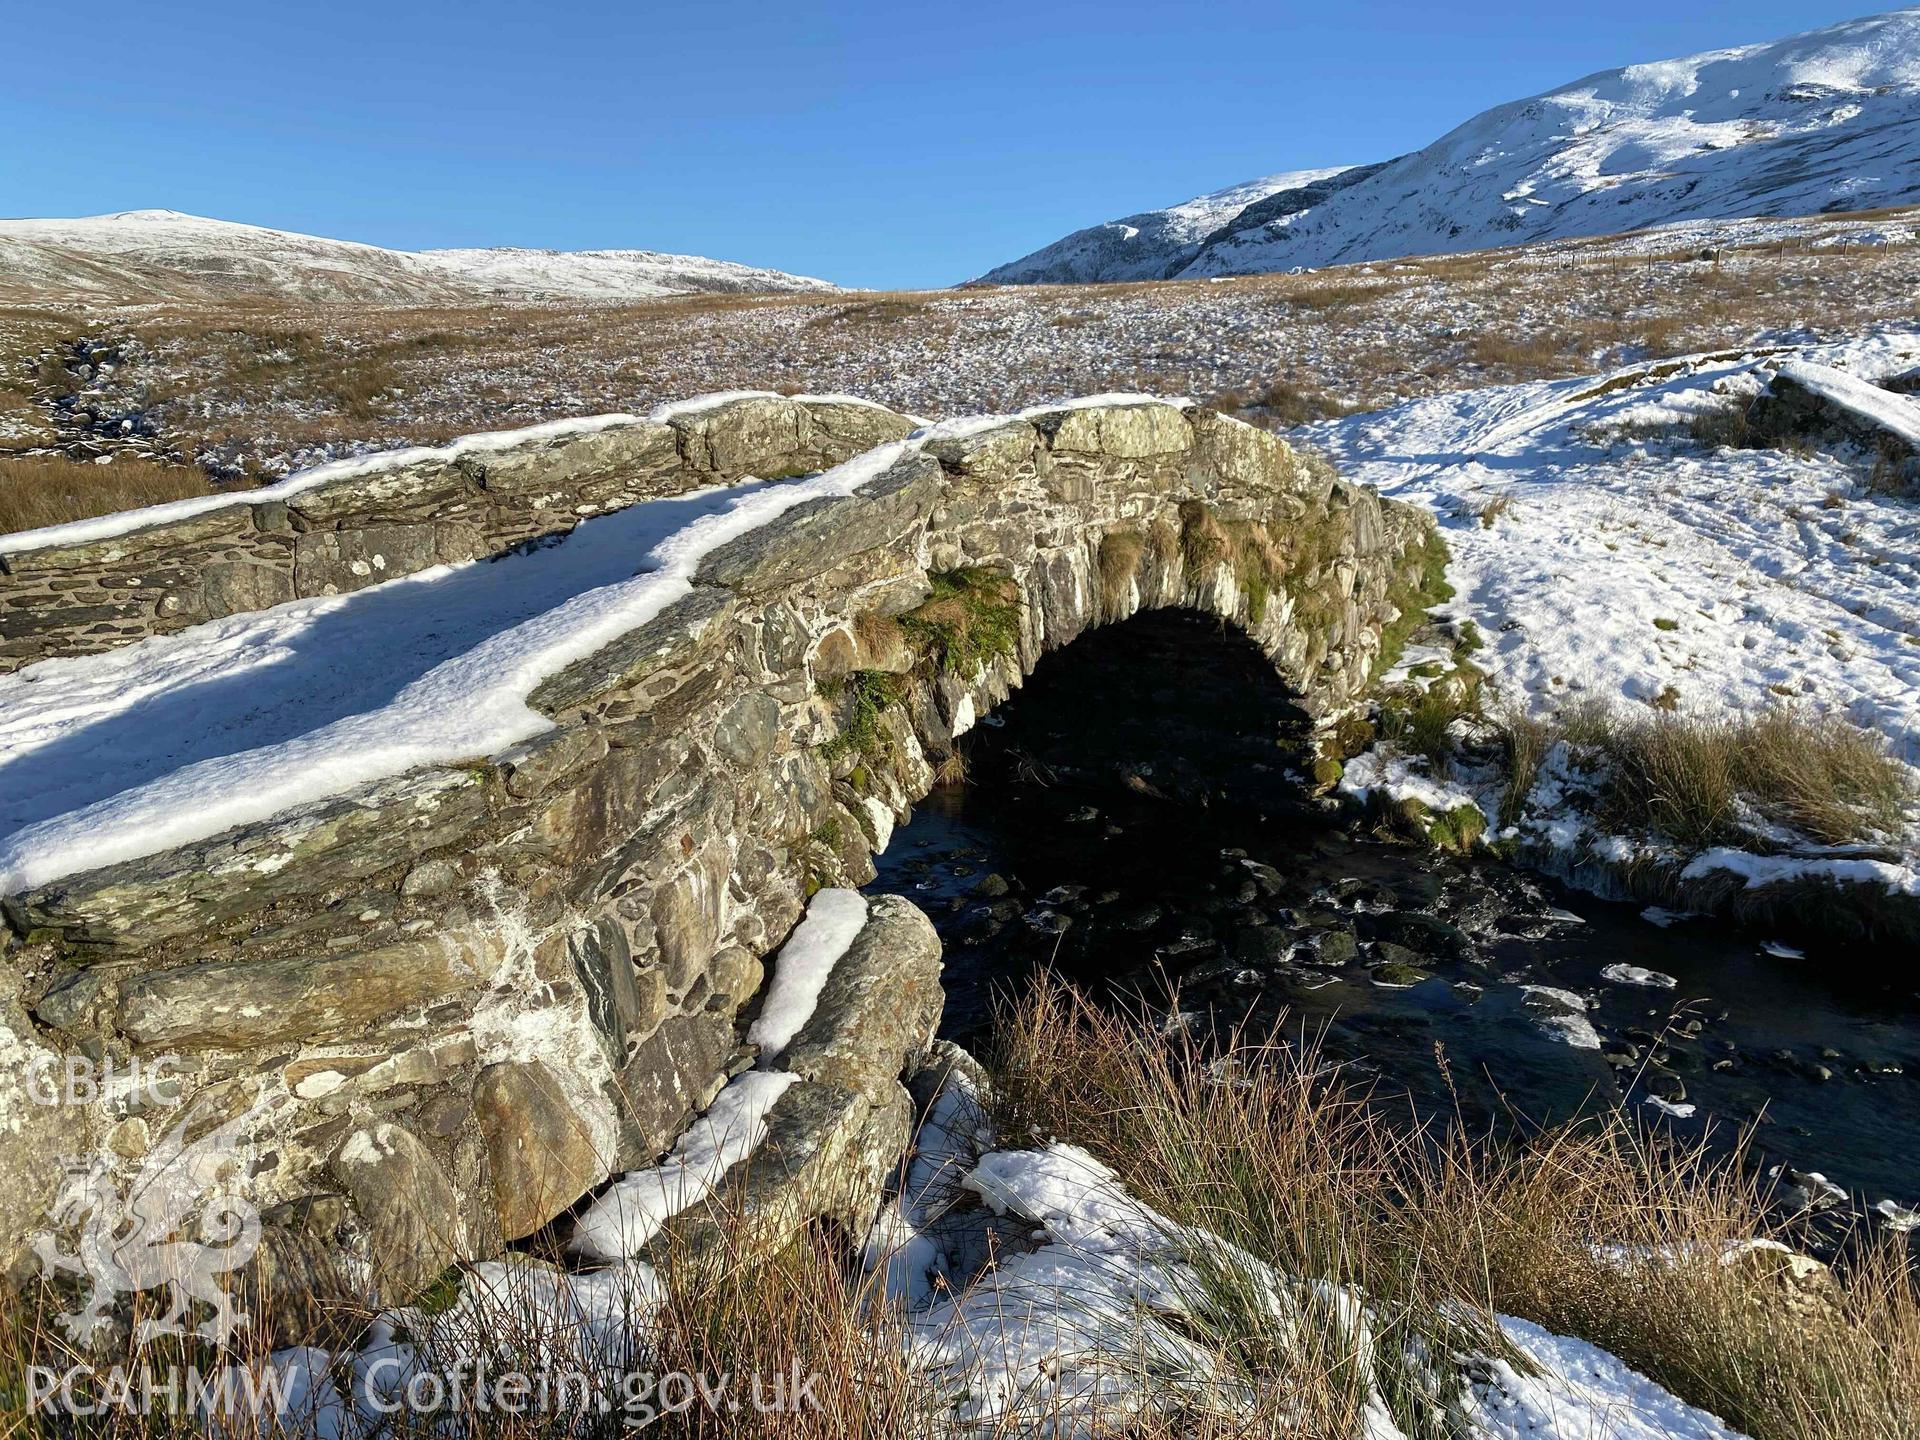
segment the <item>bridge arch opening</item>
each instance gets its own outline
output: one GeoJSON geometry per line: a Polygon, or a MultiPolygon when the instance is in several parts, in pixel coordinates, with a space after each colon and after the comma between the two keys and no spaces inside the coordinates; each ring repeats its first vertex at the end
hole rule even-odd
{"type": "Polygon", "coordinates": [[[1197,610],[1176,608],[1150,611],[1092,630],[1040,660],[1026,683],[963,743],[971,783],[1001,787],[1027,781],[1094,792],[1117,788],[1168,804],[1202,808],[1258,809],[1299,804],[1304,763],[1310,763],[1311,720],[1263,650],[1238,626],[1197,610]]]}
{"type": "Polygon", "coordinates": [[[1198,963],[1225,960],[1248,872],[1234,856],[1253,832],[1310,845],[1328,822],[1309,789],[1312,721],[1263,649],[1238,626],[1196,609],[1155,609],[1090,630],[1039,660],[1024,684],[958,743],[959,757],[880,858],[872,889],[906,895],[932,914],[946,944],[947,1034],[963,1043],[980,1043],[990,1031],[995,1000],[1017,991],[1039,966],[1114,996],[1164,998],[1176,976],[1198,963]],[[1160,903],[1169,890],[1218,904],[1218,923],[1160,903]]]}

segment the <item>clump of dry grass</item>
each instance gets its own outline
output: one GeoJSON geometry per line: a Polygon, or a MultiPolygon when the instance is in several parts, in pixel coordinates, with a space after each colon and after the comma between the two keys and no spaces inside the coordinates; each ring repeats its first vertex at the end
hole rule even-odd
{"type": "Polygon", "coordinates": [[[1544,334],[1520,337],[1491,332],[1476,336],[1469,350],[1470,361],[1484,368],[1512,372],[1525,377],[1557,371],[1565,365],[1568,347],[1562,338],[1544,334]]]}
{"type": "Polygon", "coordinates": [[[1509,494],[1500,494],[1487,502],[1477,511],[1477,518],[1482,528],[1490,530],[1496,527],[1501,518],[1510,516],[1516,509],[1516,500],[1509,494]]]}
{"type": "Polygon", "coordinates": [[[0,534],[33,529],[208,493],[210,489],[206,476],[197,467],[170,465],[134,458],[119,458],[108,464],[79,463],[57,455],[0,457],[0,534]]]}
{"type": "Polygon", "coordinates": [[[965,567],[929,575],[930,598],[898,619],[902,630],[936,672],[973,677],[985,663],[1013,652],[1020,642],[1024,611],[1019,586],[1011,577],[986,567],[965,567]]]}
{"type": "Polygon", "coordinates": [[[1795,420],[1785,407],[1763,395],[1755,400],[1717,407],[1697,414],[1688,423],[1686,432],[1694,443],[1704,448],[1771,449],[1803,457],[1814,452],[1814,435],[1804,422],[1795,420]]]}
{"type": "Polygon", "coordinates": [[[1353,414],[1356,409],[1321,391],[1300,386],[1281,378],[1276,378],[1259,387],[1223,392],[1208,402],[1213,408],[1249,421],[1277,429],[1289,429],[1306,424],[1353,414]]]}
{"type": "Polygon", "coordinates": [[[777,1437],[781,1440],[911,1440],[945,1434],[933,1386],[910,1364],[901,1314],[885,1295],[878,1273],[864,1273],[858,1249],[825,1227],[809,1226],[770,1253],[724,1242],[708,1255],[669,1266],[666,1300],[651,1322],[649,1366],[657,1373],[733,1377],[735,1407],[697,1404],[659,1416],[648,1432],[677,1437],[777,1437]],[[774,1394],[773,1376],[784,1380],[784,1394],[774,1394]],[[761,1384],[760,1403],[754,1401],[755,1376],[761,1384]],[[800,1393],[793,1378],[813,1383],[800,1393]]]}
{"type": "Polygon", "coordinates": [[[1777,707],[1741,723],[1736,740],[1736,770],[1744,790],[1771,815],[1816,838],[1833,844],[1861,838],[1864,830],[1897,835],[1915,796],[1911,772],[1891,756],[1883,738],[1835,716],[1777,707]]]}
{"type": "Polygon", "coordinates": [[[90,1343],[70,1340],[58,1322],[61,1299],[45,1285],[0,1296],[0,1431],[105,1440],[205,1439],[211,1433],[298,1440],[311,1434],[298,1407],[276,1423],[271,1402],[258,1428],[241,1410],[230,1429],[212,1428],[191,1410],[196,1375],[212,1382],[230,1366],[250,1377],[233,1394],[286,1394],[272,1357],[291,1340],[305,1340],[341,1354],[343,1374],[374,1320],[383,1313],[437,1384],[404,1389],[409,1370],[388,1371],[368,1387],[391,1407],[377,1433],[404,1440],[458,1433],[518,1440],[645,1433],[679,1437],[779,1437],[783,1440],[908,1440],[945,1434],[929,1379],[910,1365],[903,1320],[849,1238],[820,1223],[794,1229],[775,1245],[728,1195],[717,1203],[711,1242],[699,1247],[662,1245],[652,1277],[639,1270],[615,1287],[570,1277],[545,1260],[514,1254],[483,1283],[475,1271],[456,1267],[406,1308],[385,1312],[338,1274],[324,1291],[277,1303],[262,1290],[258,1264],[232,1277],[250,1319],[219,1349],[192,1336],[140,1338],[134,1327],[164,1310],[165,1291],[134,1294],[125,1322],[90,1343]],[[94,1415],[70,1415],[47,1380],[77,1371],[73,1394],[82,1404],[99,1399],[114,1374],[155,1377],[155,1403],[106,1404],[94,1415]],[[574,1291],[609,1323],[584,1327],[554,1296],[574,1291]],[[515,1414],[487,1386],[511,1375],[528,1377],[515,1414]]]}
{"type": "Polygon", "coordinates": [[[1603,821],[1618,828],[1650,828],[1690,846],[1706,846],[1731,837],[1736,832],[1740,793],[1735,726],[1727,721],[1687,717],[1675,712],[1655,711],[1647,715],[1622,718],[1607,734],[1604,750],[1613,767],[1602,810],[1603,821]]]}
{"type": "Polygon", "coordinates": [[[1501,800],[1499,820],[1502,826],[1513,826],[1520,819],[1547,755],[1560,737],[1553,726],[1518,710],[1502,715],[1494,725],[1502,748],[1507,784],[1501,800]]]}
{"type": "MultiPolygon", "coordinates": [[[[1314,1049],[1235,1035],[1210,1052],[1189,1039],[1163,1040],[1149,1019],[1115,1016],[1064,985],[1047,979],[1003,1022],[997,1063],[998,1121],[1009,1140],[1060,1135],[1082,1142],[1156,1209],[1224,1236],[1292,1275],[1362,1288],[1379,1321],[1372,1378],[1409,1435],[1440,1435],[1458,1403],[1404,1358],[1425,1343],[1441,1354],[1499,1353],[1491,1317],[1508,1313],[1603,1346],[1679,1395],[1760,1440],[1844,1440],[1905,1433],[1920,1408],[1920,1298],[1912,1262],[1896,1241],[1867,1241],[1840,1272],[1788,1265],[1778,1250],[1729,1249],[1729,1243],[1772,1236],[1765,1195],[1742,1154],[1648,1137],[1614,1111],[1517,1140],[1491,1140],[1457,1126],[1442,1132],[1388,1123],[1363,1094],[1342,1084],[1314,1049]]],[[[1357,1388],[1329,1351],[1304,1372],[1252,1345],[1237,1350],[1259,1392],[1269,1383],[1295,1387],[1313,1421],[1338,1421],[1357,1388]]]]}
{"type": "Polygon", "coordinates": [[[1305,311],[1342,311],[1373,301],[1398,289],[1396,284],[1340,279],[1316,279],[1297,284],[1289,284],[1279,298],[1289,307],[1305,311]]]}
{"type": "Polygon", "coordinates": [[[929,309],[927,301],[894,296],[832,305],[808,322],[810,327],[893,325],[922,316],[929,309]]]}
{"type": "Polygon", "coordinates": [[[1456,747],[1455,726],[1479,715],[1478,675],[1473,671],[1457,671],[1451,678],[1425,686],[1396,687],[1382,697],[1380,709],[1380,733],[1402,750],[1425,757],[1439,774],[1448,774],[1456,747]]]}
{"type": "Polygon", "coordinates": [[[1651,830],[1695,848],[1738,841],[1749,832],[1748,817],[1755,814],[1825,844],[1868,842],[1901,836],[1917,797],[1913,771],[1891,752],[1883,737],[1836,717],[1782,704],[1742,717],[1703,717],[1682,713],[1665,691],[1640,713],[1594,704],[1571,707],[1553,722],[1508,714],[1495,726],[1508,759],[1507,823],[1515,820],[1546,753],[1560,740],[1604,772],[1599,808],[1603,823],[1620,830],[1651,830]]]}
{"type": "Polygon", "coordinates": [[[1668,711],[1613,719],[1601,741],[1613,770],[1606,810],[1614,822],[1640,822],[1686,843],[1704,845],[1738,838],[1742,805],[1823,843],[1842,844],[1899,835],[1914,795],[1911,772],[1890,754],[1882,738],[1838,718],[1782,706],[1734,720],[1705,719],[1668,711]]]}
{"type": "Polygon", "coordinates": [[[1521,1148],[1476,1144],[1457,1134],[1410,1192],[1428,1262],[1457,1279],[1475,1302],[1593,1342],[1754,1440],[1837,1440],[1906,1433],[1920,1408],[1920,1294],[1912,1261],[1895,1236],[1864,1240],[1838,1272],[1748,1241],[1772,1237],[1765,1195],[1738,1151],[1715,1159],[1704,1147],[1654,1141],[1614,1117],[1553,1132],[1521,1148]]]}
{"type": "Polygon", "coordinates": [[[1361,1096],[1336,1084],[1311,1049],[1295,1051],[1276,1041],[1234,1038],[1213,1055],[1186,1037],[1163,1042],[1149,1020],[1104,1010],[1070,987],[1044,976],[1020,1005],[1001,1014],[994,1064],[997,1131],[1008,1144],[1061,1136],[1083,1146],[1118,1173],[1133,1194],[1175,1221],[1199,1226],[1307,1286],[1322,1281],[1363,1291],[1374,1315],[1370,1351],[1329,1313],[1315,1314],[1283,1340],[1268,1309],[1247,1293],[1249,1278],[1195,1256],[1213,1319],[1205,1340],[1246,1386],[1252,1413],[1294,1410],[1298,1435],[1334,1437],[1355,1434],[1368,1397],[1378,1389],[1407,1434],[1438,1437],[1462,1400],[1457,1376],[1425,1373],[1415,1357],[1499,1348],[1487,1317],[1460,1315],[1440,1307],[1448,1292],[1393,1218],[1401,1176],[1419,1172],[1422,1142],[1416,1134],[1389,1126],[1361,1096]]]}
{"type": "MultiPolygon", "coordinates": [[[[1224,518],[1202,501],[1186,501],[1178,508],[1181,524],[1177,550],[1184,564],[1189,585],[1211,577],[1216,568],[1224,565],[1247,600],[1249,625],[1261,624],[1274,593],[1284,584],[1293,567],[1288,554],[1266,525],[1249,519],[1224,518]]],[[[1313,467],[1317,458],[1295,452],[1295,460],[1304,468],[1313,467]]]]}
{"type": "Polygon", "coordinates": [[[1102,536],[1098,546],[1097,565],[1104,611],[1108,616],[1117,616],[1122,613],[1139,572],[1140,561],[1147,552],[1147,538],[1135,529],[1114,529],[1102,536]]]}

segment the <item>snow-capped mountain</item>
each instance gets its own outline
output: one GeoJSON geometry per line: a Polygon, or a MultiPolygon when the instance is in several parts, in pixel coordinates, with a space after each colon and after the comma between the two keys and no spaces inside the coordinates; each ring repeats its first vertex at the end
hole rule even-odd
{"type": "Polygon", "coordinates": [[[1269,202],[1280,207],[1279,213],[1295,213],[1321,201],[1353,173],[1348,167],[1283,172],[1207,194],[1165,209],[1141,213],[1079,230],[1021,259],[1002,266],[981,277],[983,283],[1032,283],[1055,284],[1169,278],[1195,259],[1203,243],[1251,207],[1269,202]]]}
{"type": "MultiPolygon", "coordinates": [[[[1601,72],[1545,94],[1489,109],[1425,148],[1358,175],[1348,170],[1330,194],[1274,215],[1243,207],[1166,274],[1187,278],[1249,273],[1622,232],[1680,221],[1803,214],[1920,203],[1920,9],[1905,9],[1776,41],[1601,72]]],[[[1110,227],[1095,227],[986,276],[999,281],[1140,278],[1095,262],[1071,277],[1047,273],[1047,256],[1110,227]]]]}
{"type": "Polygon", "coordinates": [[[407,252],[159,210],[141,210],[80,219],[0,220],[0,293],[107,301],[250,299],[409,304],[459,303],[491,298],[629,300],[682,294],[834,290],[824,281],[717,260],[636,250],[566,252],[505,248],[407,252]]]}

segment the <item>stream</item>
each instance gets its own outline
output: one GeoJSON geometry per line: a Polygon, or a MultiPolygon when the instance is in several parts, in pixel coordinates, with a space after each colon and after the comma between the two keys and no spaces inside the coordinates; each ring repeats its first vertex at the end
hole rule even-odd
{"type": "Polygon", "coordinates": [[[1301,725],[1256,649],[1201,617],[1162,613],[1096,632],[1046,660],[967,743],[968,781],[936,791],[894,837],[870,889],[908,895],[934,918],[946,945],[946,1036],[976,1047],[989,1041],[994,1005],[1044,966],[1116,1004],[1145,1005],[1168,1023],[1312,1037],[1353,1076],[1429,1116],[1459,1110],[1469,1125],[1549,1123],[1604,1104],[1624,1104],[1651,1123],[1724,1144],[1751,1128],[1755,1163],[1780,1172],[1775,1197],[1788,1211],[1813,1210],[1814,1231],[1836,1237],[1854,1215],[1882,1201],[1920,1204],[1920,996],[1900,957],[1857,944],[1785,947],[1767,935],[1597,899],[1492,859],[1437,856],[1378,839],[1310,802],[1288,762],[1301,725]]]}

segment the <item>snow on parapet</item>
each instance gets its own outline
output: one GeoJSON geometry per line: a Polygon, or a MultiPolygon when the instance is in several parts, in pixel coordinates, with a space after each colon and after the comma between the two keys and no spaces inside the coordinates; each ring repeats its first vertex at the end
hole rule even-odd
{"type": "Polygon", "coordinates": [[[328,485],[389,473],[427,462],[451,463],[465,456],[494,453],[522,446],[536,446],[645,422],[643,417],[621,413],[549,421],[525,428],[469,435],[436,447],[410,447],[324,463],[257,489],[193,497],[37,529],[0,535],[0,556],[115,539],[224,510],[289,499],[328,485]]]}
{"type": "Polygon", "coordinates": [[[741,389],[729,391],[716,392],[660,404],[650,410],[646,419],[659,424],[667,424],[744,400],[788,399],[797,404],[838,405],[855,406],[894,414],[890,407],[864,397],[841,393],[785,395],[779,392],[755,389],[741,389]]]}
{"type": "MultiPolygon", "coordinates": [[[[1198,403],[1191,398],[1132,392],[1109,392],[1096,395],[1070,398],[1042,403],[1019,411],[1015,418],[1029,420],[1065,411],[1140,405],[1157,405],[1180,410],[1193,409],[1198,403]]],[[[1006,417],[1000,417],[1002,424],[1006,417]]]]}
{"type": "Polygon", "coordinates": [[[313,655],[321,696],[286,691],[278,702],[294,716],[338,704],[342,676],[350,673],[367,692],[368,707],[308,730],[283,717],[271,743],[243,744],[277,719],[259,688],[235,686],[232,712],[198,717],[201,738],[176,737],[189,754],[205,735],[229,731],[235,752],[169,764],[129,788],[60,814],[47,813],[61,787],[100,788],[77,773],[37,771],[32,792],[10,783],[0,804],[0,893],[12,893],[68,874],[166,850],[412,769],[502,751],[553,726],[527,699],[541,682],[651,620],[691,591],[693,575],[709,552],[810,499],[850,496],[909,452],[907,442],[890,442],[810,479],[714,488],[645,503],[579,526],[564,544],[517,557],[510,573],[483,566],[411,576],[436,630],[471,626],[474,643],[421,671],[403,646],[347,633],[334,613],[354,597],[324,596],[230,617],[99,655],[42,664],[31,677],[0,677],[0,767],[64,737],[77,767],[91,772],[127,759],[88,751],[86,731],[140,705],[224,675],[237,677],[289,658],[327,634],[339,651],[330,665],[313,655]],[[488,621],[504,612],[501,587],[550,589],[555,603],[494,630],[488,621]]]}
{"type": "Polygon", "coordinates": [[[193,497],[32,530],[0,534],[0,556],[107,541],[226,510],[291,499],[327,486],[384,475],[426,463],[450,464],[467,457],[535,447],[641,424],[666,424],[743,400],[784,399],[799,405],[852,405],[890,413],[887,407],[860,397],[838,394],[785,396],[766,390],[739,390],[713,393],[660,405],[644,416],[619,412],[555,420],[526,427],[461,436],[441,446],[415,446],[322,463],[261,488],[193,497]]]}
{"type": "Polygon", "coordinates": [[[1811,361],[1795,359],[1781,363],[1775,377],[1795,385],[1849,415],[1868,428],[1886,432],[1916,451],[1920,451],[1920,404],[1853,374],[1811,361]]]}

